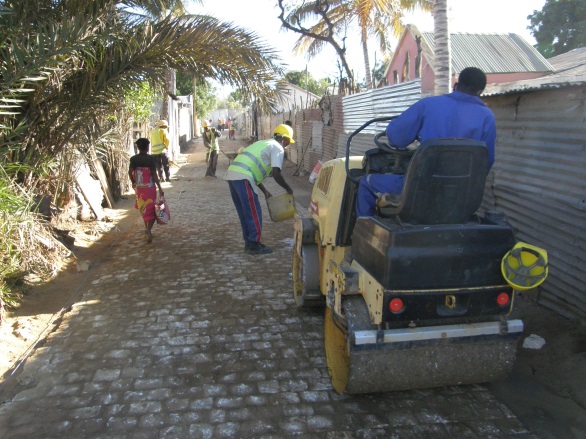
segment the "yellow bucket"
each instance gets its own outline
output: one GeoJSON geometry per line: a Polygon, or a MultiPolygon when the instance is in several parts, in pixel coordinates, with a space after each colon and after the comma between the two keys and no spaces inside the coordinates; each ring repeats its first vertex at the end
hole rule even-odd
{"type": "Polygon", "coordinates": [[[272,221],[277,222],[293,218],[296,212],[294,199],[293,195],[289,194],[285,192],[285,193],[275,196],[266,199],[270,217],[272,221]]]}

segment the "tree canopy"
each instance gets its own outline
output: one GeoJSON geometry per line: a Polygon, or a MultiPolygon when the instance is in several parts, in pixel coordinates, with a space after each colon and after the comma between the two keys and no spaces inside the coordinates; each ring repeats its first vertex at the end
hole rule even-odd
{"type": "Polygon", "coordinates": [[[291,1],[292,5],[286,6],[282,0],[278,0],[281,11],[280,20],[285,28],[301,34],[294,48],[301,53],[306,53],[310,57],[316,56],[326,44],[330,44],[336,51],[345,72],[351,83],[355,81],[352,71],[345,58],[346,52],[345,40],[353,29],[359,29],[362,46],[365,68],[365,81],[367,88],[372,87],[372,81],[370,63],[368,51],[368,37],[374,37],[384,55],[391,50],[389,37],[393,34],[398,37],[403,29],[402,19],[404,12],[418,8],[429,11],[433,4],[433,0],[335,0],[291,1]]]}
{"type": "Polygon", "coordinates": [[[191,73],[179,70],[176,75],[176,91],[178,95],[193,95],[194,91],[194,80],[195,82],[195,108],[197,118],[202,118],[217,107],[218,101],[216,94],[216,89],[205,79],[195,80],[191,73]]]}
{"type": "Polygon", "coordinates": [[[308,91],[317,95],[323,95],[325,92],[327,87],[331,86],[331,80],[328,78],[323,78],[319,80],[314,79],[311,74],[305,71],[289,71],[285,76],[286,81],[290,83],[298,86],[304,89],[307,89],[308,91]]]}
{"type": "Polygon", "coordinates": [[[531,23],[528,27],[537,41],[536,49],[546,58],[565,53],[575,48],[586,47],[586,1],[582,0],[547,0],[541,11],[535,10],[532,14],[527,17],[531,23]]]}
{"type": "Polygon", "coordinates": [[[167,68],[183,69],[199,79],[210,78],[235,86],[261,101],[270,99],[277,78],[283,74],[276,51],[262,43],[255,34],[208,16],[198,15],[167,15],[153,11],[142,13],[143,8],[160,7],[163,12],[178,3],[174,1],[65,0],[46,2],[35,0],[3,1],[0,18],[0,75],[3,80],[0,89],[0,100],[5,104],[0,109],[1,127],[0,158],[3,162],[27,164],[36,169],[43,159],[55,157],[69,145],[91,145],[110,128],[100,120],[119,108],[121,99],[131,86],[147,80],[155,88],[162,88],[167,68]],[[121,3],[130,9],[120,8],[121,3]]]}

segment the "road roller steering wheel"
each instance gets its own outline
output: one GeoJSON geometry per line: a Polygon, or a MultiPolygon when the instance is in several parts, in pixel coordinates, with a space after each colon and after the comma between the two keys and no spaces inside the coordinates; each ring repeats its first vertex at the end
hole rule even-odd
{"type": "Polygon", "coordinates": [[[375,135],[374,142],[377,146],[377,147],[386,152],[399,153],[406,151],[397,147],[393,145],[389,142],[385,132],[384,131],[375,135]]]}

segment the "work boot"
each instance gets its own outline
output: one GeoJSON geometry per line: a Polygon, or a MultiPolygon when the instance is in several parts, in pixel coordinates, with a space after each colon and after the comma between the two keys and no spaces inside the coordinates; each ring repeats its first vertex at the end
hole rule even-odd
{"type": "Polygon", "coordinates": [[[260,243],[250,243],[248,247],[245,251],[246,253],[252,255],[256,255],[267,254],[272,253],[272,249],[270,247],[266,247],[264,244],[260,243]]]}

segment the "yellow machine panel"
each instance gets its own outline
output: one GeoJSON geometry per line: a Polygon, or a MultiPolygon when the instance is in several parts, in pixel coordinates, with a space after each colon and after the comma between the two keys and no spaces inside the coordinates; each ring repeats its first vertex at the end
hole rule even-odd
{"type": "MultiPolygon", "coordinates": [[[[310,205],[310,209],[312,217],[318,224],[318,228],[320,235],[320,244],[325,245],[334,244],[338,227],[339,216],[342,200],[342,196],[346,181],[345,158],[331,160],[322,165],[318,178],[315,184],[310,205]]],[[[350,157],[349,169],[357,169],[362,167],[362,157],[350,157]]]]}

